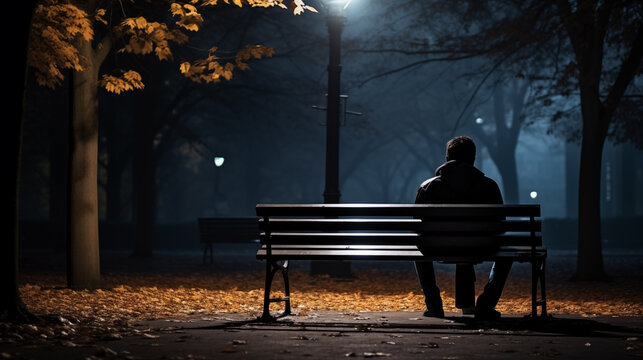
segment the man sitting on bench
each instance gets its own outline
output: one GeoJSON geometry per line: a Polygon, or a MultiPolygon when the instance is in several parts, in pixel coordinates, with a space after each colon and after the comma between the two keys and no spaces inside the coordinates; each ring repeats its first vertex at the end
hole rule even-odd
{"type": "MultiPolygon", "coordinates": [[[[415,199],[415,204],[503,204],[503,198],[495,181],[485,176],[481,171],[474,167],[476,148],[472,139],[466,136],[458,136],[448,141],[446,145],[446,162],[436,170],[436,176],[425,181],[420,186],[415,199]]],[[[456,307],[461,308],[465,314],[473,311],[477,320],[498,320],[501,316],[500,312],[495,310],[511,267],[512,261],[496,261],[491,270],[488,281],[474,308],[475,286],[475,272],[472,264],[456,264],[456,307]]],[[[428,317],[444,317],[444,313],[439,289],[436,282],[433,264],[431,261],[417,261],[415,265],[418,278],[423,289],[427,309],[423,315],[428,317]]],[[[418,244],[421,251],[423,246],[418,244]]]]}

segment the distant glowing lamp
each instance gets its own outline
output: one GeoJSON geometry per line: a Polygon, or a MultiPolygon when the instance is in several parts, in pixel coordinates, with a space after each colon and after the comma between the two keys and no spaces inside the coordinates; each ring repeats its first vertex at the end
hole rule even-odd
{"type": "Polygon", "coordinates": [[[475,119],[476,124],[480,125],[484,123],[484,122],[483,118],[479,117],[475,119]]]}
{"type": "Polygon", "coordinates": [[[530,193],[530,197],[533,199],[537,198],[538,194],[536,191],[531,191],[530,193]]]}
{"type": "Polygon", "coordinates": [[[216,167],[221,167],[223,164],[225,159],[222,157],[215,156],[214,159],[214,163],[216,167]]]}

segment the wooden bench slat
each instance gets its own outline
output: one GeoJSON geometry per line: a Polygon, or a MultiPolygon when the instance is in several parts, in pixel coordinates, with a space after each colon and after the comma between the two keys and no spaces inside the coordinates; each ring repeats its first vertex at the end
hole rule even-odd
{"type": "MultiPolygon", "coordinates": [[[[308,244],[299,244],[297,245],[285,244],[279,245],[272,245],[272,249],[289,250],[293,250],[302,249],[309,250],[313,249],[322,250],[347,249],[376,250],[385,250],[389,249],[394,250],[416,250],[418,249],[416,245],[379,245],[375,244],[363,245],[338,245],[318,244],[314,245],[308,244]]],[[[531,246],[501,246],[497,248],[497,252],[531,252],[531,246]]],[[[546,251],[545,247],[540,246],[535,249],[538,251],[546,251]]],[[[261,245],[261,249],[266,249],[268,245],[261,245]]]]}
{"type": "MultiPolygon", "coordinates": [[[[509,258],[519,261],[528,261],[531,257],[531,249],[525,247],[522,249],[503,249],[487,254],[466,254],[444,253],[433,255],[425,255],[417,249],[365,249],[355,250],[314,248],[306,249],[273,248],[271,254],[272,259],[284,259],[296,260],[300,259],[311,260],[393,260],[401,261],[404,260],[412,261],[432,260],[438,260],[442,262],[474,262],[491,261],[500,258],[509,258]]],[[[263,260],[267,258],[267,250],[263,248],[257,252],[257,259],[263,260]]],[[[546,250],[543,248],[536,248],[536,256],[541,257],[546,256],[546,250]]]]}
{"type": "Polygon", "coordinates": [[[423,221],[419,219],[271,219],[267,222],[260,218],[258,227],[263,230],[280,231],[295,231],[299,230],[314,231],[348,231],[352,230],[375,231],[403,231],[429,233],[447,232],[451,233],[480,232],[491,233],[514,232],[522,231],[527,232],[531,231],[540,232],[542,227],[541,221],[517,220],[497,221],[423,221]]]}
{"type": "Polygon", "coordinates": [[[299,217],[308,216],[333,217],[338,216],[428,216],[434,217],[438,216],[449,217],[490,216],[512,216],[521,217],[540,216],[540,205],[498,205],[464,204],[257,204],[256,209],[256,214],[261,217],[268,216],[295,216],[299,217]]]}
{"type": "Polygon", "coordinates": [[[420,235],[416,233],[271,233],[269,238],[264,232],[260,237],[262,243],[281,244],[336,244],[340,245],[365,244],[387,244],[414,245],[420,243],[437,247],[487,247],[515,245],[527,246],[531,245],[540,246],[542,243],[542,236],[537,236],[533,237],[526,235],[507,235],[471,236],[455,235],[451,236],[447,235],[420,235]]]}
{"type": "MultiPolygon", "coordinates": [[[[320,244],[310,245],[312,244],[278,244],[276,245],[272,245],[272,249],[289,249],[293,250],[300,249],[360,249],[383,250],[391,249],[394,250],[417,250],[417,245],[376,245],[372,244],[364,245],[357,245],[353,244],[349,245],[320,244]]],[[[265,249],[267,245],[262,245],[262,248],[265,249]]]]}
{"type": "MultiPolygon", "coordinates": [[[[282,257],[287,258],[291,256],[294,259],[312,256],[316,256],[316,260],[322,256],[324,256],[330,259],[362,259],[375,256],[391,258],[397,258],[401,256],[407,257],[422,258],[422,253],[417,248],[414,250],[393,250],[389,249],[383,250],[357,250],[353,249],[349,250],[337,249],[281,249],[276,249],[272,250],[272,256],[277,258],[282,257]]],[[[257,254],[257,258],[261,259],[266,253],[266,249],[261,249],[257,254]]]]}

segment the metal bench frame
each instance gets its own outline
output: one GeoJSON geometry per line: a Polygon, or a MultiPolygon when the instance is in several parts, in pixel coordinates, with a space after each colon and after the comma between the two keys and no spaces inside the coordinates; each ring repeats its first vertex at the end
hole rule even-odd
{"type": "Polygon", "coordinates": [[[278,317],[289,315],[291,311],[288,266],[290,260],[341,260],[438,261],[446,263],[476,263],[506,259],[518,262],[530,262],[532,269],[532,302],[531,317],[535,319],[538,315],[537,306],[541,307],[540,317],[546,318],[545,268],[547,251],[542,244],[540,212],[540,205],[414,204],[257,204],[256,211],[259,221],[261,247],[256,254],[257,259],[266,261],[266,272],[262,320],[271,321],[275,319],[270,313],[270,302],[285,302],[285,309],[278,317]],[[282,272],[284,283],[285,297],[271,298],[271,287],[276,272],[282,272]],[[537,298],[539,281],[541,299],[537,298]],[[418,245],[423,243],[421,252],[418,245]]]}

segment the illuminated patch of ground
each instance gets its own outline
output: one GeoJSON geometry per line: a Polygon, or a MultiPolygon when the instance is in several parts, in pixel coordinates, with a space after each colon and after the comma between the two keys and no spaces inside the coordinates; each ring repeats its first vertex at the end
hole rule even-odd
{"type": "MultiPolygon", "coordinates": [[[[226,273],[142,274],[121,274],[104,276],[104,289],[92,291],[75,291],[65,288],[63,276],[43,276],[32,274],[26,276],[20,289],[24,302],[35,314],[57,314],[73,319],[104,322],[113,324],[145,319],[176,318],[198,315],[206,316],[223,313],[242,313],[258,315],[262,312],[264,273],[230,274],[226,273]]],[[[294,311],[302,315],[314,310],[383,311],[424,311],[423,295],[415,274],[406,272],[367,270],[356,270],[356,279],[340,280],[324,276],[311,276],[303,270],[292,270],[291,275],[291,294],[294,311]]],[[[643,316],[643,285],[639,279],[618,278],[608,282],[572,282],[552,276],[547,285],[548,309],[551,314],[575,314],[585,316],[607,315],[618,316],[643,316]]],[[[530,278],[524,275],[511,275],[497,309],[504,314],[529,314],[531,309],[530,278]]],[[[438,273],[438,283],[441,288],[445,311],[456,312],[454,297],[454,279],[452,274],[438,273]]],[[[478,274],[477,293],[481,292],[486,279],[485,274],[478,274]]],[[[273,289],[282,289],[282,281],[276,277],[273,289]]],[[[280,304],[273,304],[276,311],[280,304]]]]}

